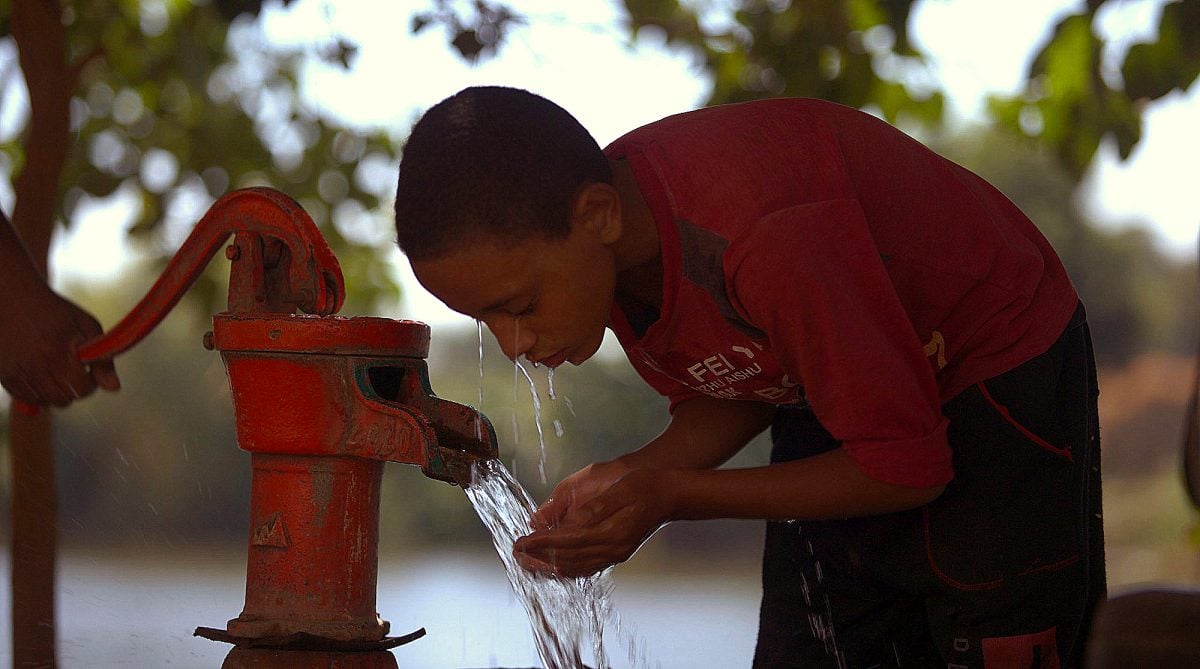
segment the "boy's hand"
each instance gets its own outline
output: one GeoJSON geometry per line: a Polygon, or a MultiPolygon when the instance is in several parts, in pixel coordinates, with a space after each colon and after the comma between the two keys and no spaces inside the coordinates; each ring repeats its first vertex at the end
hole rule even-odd
{"type": "Polygon", "coordinates": [[[560,524],[567,513],[572,509],[578,507],[602,493],[631,471],[631,467],[626,466],[621,458],[612,461],[591,464],[561,481],[532,517],[532,525],[535,530],[549,529],[560,524]]]}
{"type": "Polygon", "coordinates": [[[0,314],[0,383],[15,399],[34,405],[52,405],[62,407],[93,392],[97,385],[109,390],[119,390],[120,382],[111,360],[85,365],[78,360],[77,351],[82,344],[102,333],[101,325],[91,315],[68,300],[46,288],[25,292],[11,297],[0,314]]]}
{"type": "Polygon", "coordinates": [[[514,554],[519,564],[532,571],[567,577],[588,576],[629,558],[652,533],[671,519],[672,506],[668,487],[662,479],[664,471],[651,469],[628,469],[618,461],[590,466],[561,482],[534,517],[534,532],[514,543],[514,554]]]}

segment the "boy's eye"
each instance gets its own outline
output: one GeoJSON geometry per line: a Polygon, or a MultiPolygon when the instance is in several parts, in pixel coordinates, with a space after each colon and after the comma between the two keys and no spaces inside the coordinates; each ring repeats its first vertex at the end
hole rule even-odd
{"type": "Polygon", "coordinates": [[[525,308],[518,312],[513,315],[519,317],[526,316],[532,313],[536,305],[536,301],[531,301],[525,308]]]}

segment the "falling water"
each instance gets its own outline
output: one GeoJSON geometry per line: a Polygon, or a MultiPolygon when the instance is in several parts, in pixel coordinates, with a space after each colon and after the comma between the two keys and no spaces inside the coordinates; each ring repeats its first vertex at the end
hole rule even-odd
{"type": "Polygon", "coordinates": [[[531,530],[531,518],[536,506],[526,491],[497,459],[476,462],[473,471],[472,482],[466,493],[479,516],[489,530],[510,582],[528,615],[538,653],[546,669],[578,669],[585,667],[583,653],[586,640],[590,635],[595,666],[601,668],[608,667],[603,642],[604,627],[612,618],[611,596],[613,587],[610,568],[588,578],[559,578],[535,574],[520,567],[513,556],[513,543],[531,530]]]}
{"type": "MultiPolygon", "coordinates": [[[[611,568],[587,578],[564,579],[535,574],[522,569],[514,560],[513,547],[515,540],[529,532],[536,505],[515,477],[516,460],[511,474],[498,459],[475,463],[471,484],[466,493],[478,515],[489,530],[510,582],[528,615],[537,649],[546,669],[579,669],[584,667],[582,653],[586,638],[590,635],[596,668],[608,668],[603,641],[604,628],[609,624],[627,647],[631,667],[648,667],[644,644],[632,630],[623,629],[621,618],[611,605],[612,580],[611,568]]],[[[541,403],[533,380],[518,360],[514,360],[514,386],[513,431],[514,443],[519,443],[516,413],[518,374],[523,374],[529,384],[541,450],[540,470],[542,483],[546,483],[545,462],[546,454],[541,425],[541,403]]],[[[483,403],[483,325],[477,322],[479,338],[479,408],[483,403]]],[[[558,400],[554,387],[553,368],[547,368],[547,392],[551,400],[558,400]]],[[[553,426],[558,437],[563,435],[561,422],[556,419],[553,426]]],[[[571,399],[563,397],[568,410],[575,415],[571,399]]]]}
{"type": "MultiPolygon", "coordinates": [[[[548,396],[551,401],[557,401],[557,397],[554,385],[554,381],[555,367],[547,367],[547,392],[548,396]]],[[[556,437],[561,438],[564,433],[563,427],[561,421],[556,418],[552,422],[556,437]]]]}
{"type": "Polygon", "coordinates": [[[511,424],[513,436],[513,444],[520,444],[520,438],[518,422],[518,412],[517,408],[518,404],[518,379],[519,381],[518,369],[520,369],[519,358],[516,353],[516,347],[518,346],[520,330],[520,318],[514,319],[514,336],[513,341],[514,353],[513,358],[514,366],[513,375],[512,398],[511,424]]]}
{"type": "Polygon", "coordinates": [[[476,439],[482,441],[482,416],[484,393],[484,353],[483,322],[477,319],[478,347],[478,402],[476,406],[477,410],[475,420],[475,433],[476,439]]]}
{"type": "Polygon", "coordinates": [[[534,413],[534,420],[538,436],[540,450],[539,469],[542,484],[547,484],[545,461],[546,463],[546,454],[544,434],[541,424],[541,402],[534,381],[518,360],[514,360],[515,369],[514,374],[514,404],[516,392],[516,370],[523,374],[528,383],[532,400],[534,413]]]}

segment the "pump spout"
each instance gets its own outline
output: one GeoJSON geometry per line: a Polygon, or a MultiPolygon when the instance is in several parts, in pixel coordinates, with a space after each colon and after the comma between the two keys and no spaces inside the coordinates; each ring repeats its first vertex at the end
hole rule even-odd
{"type": "Polygon", "coordinates": [[[437,397],[430,386],[426,361],[420,358],[395,358],[385,361],[368,361],[355,371],[356,401],[352,433],[346,440],[347,450],[359,456],[418,465],[426,476],[465,487],[469,487],[473,462],[482,459],[495,459],[498,454],[495,432],[489,420],[473,408],[437,397]]]}

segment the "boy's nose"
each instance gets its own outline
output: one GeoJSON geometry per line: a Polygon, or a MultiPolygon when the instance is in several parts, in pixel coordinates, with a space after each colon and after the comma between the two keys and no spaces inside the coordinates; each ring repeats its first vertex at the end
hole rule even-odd
{"type": "Polygon", "coordinates": [[[509,317],[490,318],[484,322],[492,333],[505,356],[514,360],[527,353],[536,344],[536,336],[532,329],[518,317],[509,317]]]}

